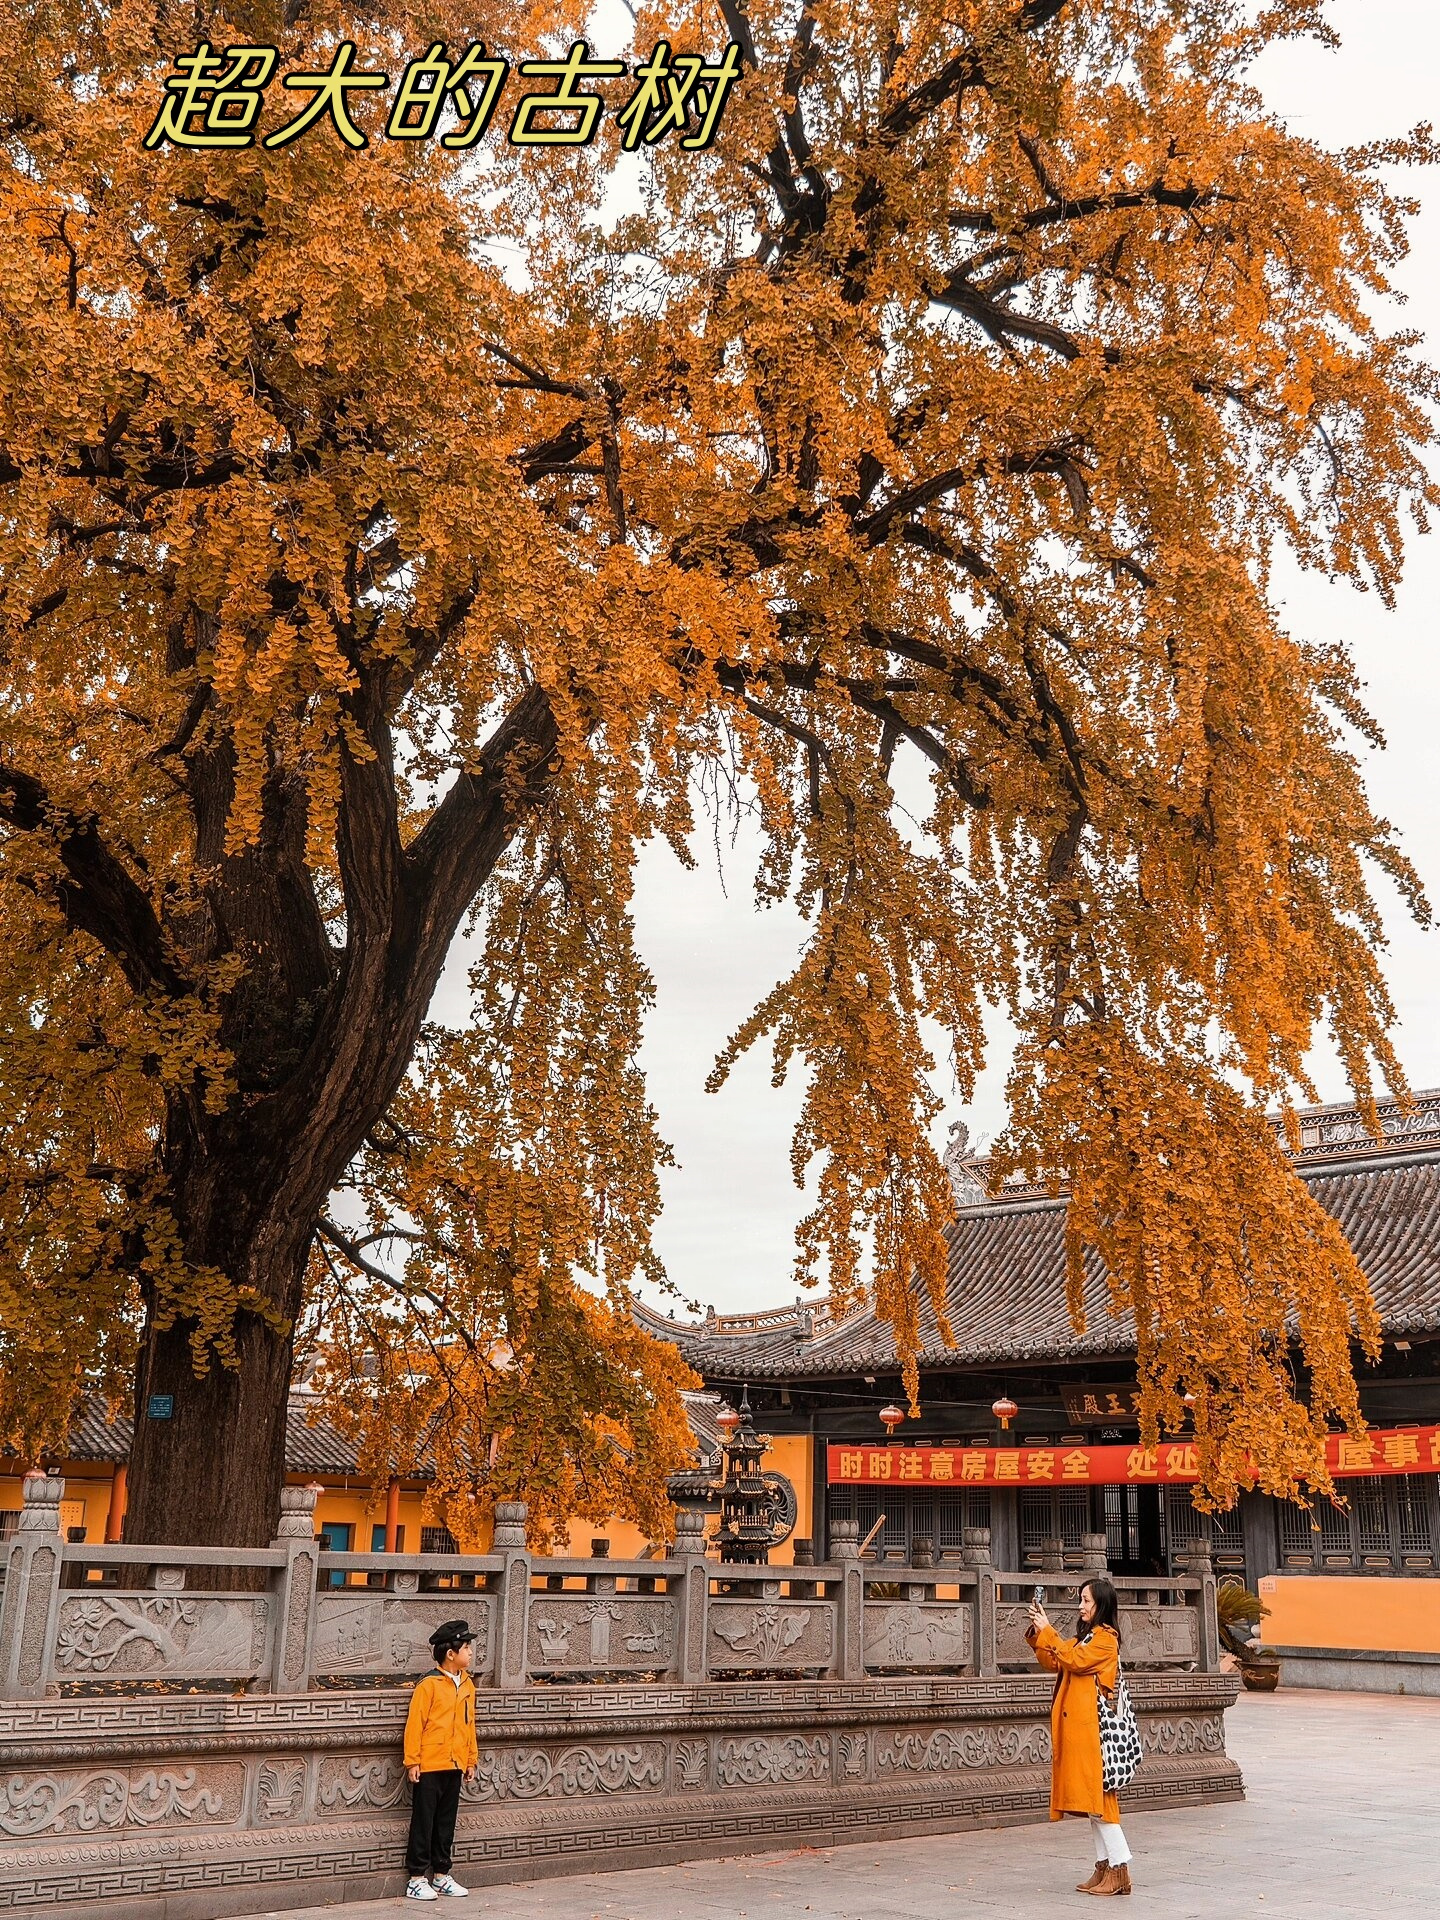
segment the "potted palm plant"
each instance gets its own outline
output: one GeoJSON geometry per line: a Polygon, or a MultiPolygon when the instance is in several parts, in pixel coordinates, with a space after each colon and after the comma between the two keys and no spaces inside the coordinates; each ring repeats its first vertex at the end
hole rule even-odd
{"type": "Polygon", "coordinates": [[[1239,1584],[1222,1586],[1217,1593],[1216,1604],[1221,1644],[1238,1662],[1243,1683],[1248,1690],[1271,1692],[1279,1685],[1280,1664],[1276,1657],[1260,1650],[1259,1621],[1270,1613],[1256,1594],[1239,1584]]]}

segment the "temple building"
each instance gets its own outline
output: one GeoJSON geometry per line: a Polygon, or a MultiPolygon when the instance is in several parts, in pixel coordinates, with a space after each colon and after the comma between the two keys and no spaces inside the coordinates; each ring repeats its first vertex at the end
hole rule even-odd
{"type": "Polygon", "coordinates": [[[1378,1364],[1354,1356],[1368,1438],[1332,1437],[1329,1454],[1342,1500],[1319,1499],[1309,1508],[1250,1491],[1228,1512],[1207,1517],[1191,1504],[1194,1453],[1183,1434],[1152,1452],[1138,1444],[1133,1323],[1111,1315],[1102,1269],[1091,1262],[1085,1299],[1087,1332],[1075,1335],[1064,1303],[1064,1200],[1022,1185],[987,1198],[983,1165],[956,1149],[947,1157],[958,1206],[950,1237],[947,1311],[958,1345],[946,1348],[928,1306],[922,1310],[921,1417],[895,1421],[904,1399],[891,1330],[868,1309],[833,1318],[823,1301],[685,1326],[646,1314],[651,1330],[674,1340],[708,1387],[733,1400],[743,1393],[797,1485],[798,1531],[823,1559],[835,1521],[855,1521],[877,1554],[903,1560],[917,1550],[959,1560],[966,1528],[989,1527],[996,1564],[1038,1567],[1055,1552],[1079,1567],[1084,1536],[1104,1534],[1112,1572],[1165,1574],[1190,1543],[1208,1538],[1218,1571],[1259,1591],[1269,1609],[1264,1641],[1282,1649],[1287,1684],[1367,1684],[1367,1662],[1384,1659],[1386,1686],[1440,1693],[1440,1091],[1424,1093],[1409,1113],[1382,1106],[1382,1140],[1372,1140],[1354,1106],[1305,1110],[1296,1169],[1342,1226],[1372,1285],[1385,1344],[1378,1364]]]}

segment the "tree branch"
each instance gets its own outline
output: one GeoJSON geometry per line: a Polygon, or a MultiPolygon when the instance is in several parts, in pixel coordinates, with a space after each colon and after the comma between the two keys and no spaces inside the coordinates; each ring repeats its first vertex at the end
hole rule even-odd
{"type": "Polygon", "coordinates": [[[558,731],[548,696],[536,685],[526,690],[483,748],[477,770],[461,772],[405,854],[406,888],[420,922],[421,939],[442,938],[447,945],[451,932],[508,845],[523,817],[547,797],[557,770],[558,731]]]}
{"type": "Polygon", "coordinates": [[[416,1298],[427,1300],[476,1359],[481,1357],[478,1345],[469,1331],[447,1306],[441,1298],[428,1288],[409,1285],[365,1257],[358,1245],[326,1218],[316,1224],[315,1239],[334,1247],[355,1269],[374,1281],[381,1283],[407,1303],[413,1303],[416,1298]]]}
{"type": "Polygon", "coordinates": [[[31,834],[49,843],[59,857],[62,873],[56,880],[56,892],[70,927],[90,934],[116,958],[134,992],[156,992],[181,999],[192,991],[169,952],[160,923],[146,894],[101,837],[93,814],[84,816],[53,804],[43,784],[34,776],[0,763],[0,821],[16,832],[31,834]]]}

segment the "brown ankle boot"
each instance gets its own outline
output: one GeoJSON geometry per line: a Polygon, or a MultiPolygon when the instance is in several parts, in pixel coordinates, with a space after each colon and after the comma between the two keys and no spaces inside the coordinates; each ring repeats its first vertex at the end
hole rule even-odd
{"type": "Polygon", "coordinates": [[[1104,1897],[1130,1894],[1132,1890],[1127,1864],[1116,1867],[1107,1866],[1099,1883],[1088,1890],[1095,1896],[1104,1897]]]}
{"type": "Polygon", "coordinates": [[[1088,1893],[1099,1886],[1107,1871],[1108,1862],[1102,1859],[1096,1862],[1094,1870],[1090,1879],[1083,1883],[1078,1883],[1076,1890],[1083,1893],[1088,1893]]]}

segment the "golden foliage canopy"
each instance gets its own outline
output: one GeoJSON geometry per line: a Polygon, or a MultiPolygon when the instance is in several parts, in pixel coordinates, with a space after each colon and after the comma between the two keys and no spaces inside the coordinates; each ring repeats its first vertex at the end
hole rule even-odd
{"type": "Polygon", "coordinates": [[[54,1440],[79,1379],[136,1370],[135,1528],[262,1530],[279,1463],[277,1426],[306,1279],[325,1301],[332,1369],[378,1348],[387,1386],[364,1415],[377,1463],[449,1406],[454,1488],[544,1487],[552,1516],[642,1436],[662,1466],[680,1445],[674,1367],[629,1328],[624,1289],[648,1268],[661,1147],[634,1056],[650,988],[628,913],[636,846],[664,833],[684,858],[698,811],[740,794],[764,829],[760,898],[797,900],[810,929],[797,961],[716,1066],[765,1036],[807,1075],[795,1167],[819,1169],[800,1262],[853,1297],[869,1244],[877,1299],[907,1346],[918,1287],[940,1288],[949,1192],[926,1133],[935,1113],[921,1022],[945,1028],[962,1098],[977,1068],[987,998],[1020,1029],[1002,1163],[1068,1184],[1075,1251],[1095,1245],[1138,1325],[1148,1430],[1195,1394],[1206,1488],[1223,1498],[1250,1461],[1268,1487],[1319,1478],[1326,1420],[1357,1418],[1349,1345],[1377,1338],[1364,1277],[1288,1166],[1262,1109],[1304,1089],[1307,1049],[1328,1028],[1360,1094],[1398,1084],[1367,862],[1424,911],[1412,874],[1364,796],[1352,741],[1366,726],[1348,661],[1285,631],[1268,592],[1273,555],[1390,594],[1407,514],[1424,512],[1431,374],[1379,319],[1407,213],[1380,168],[1430,158],[1425,136],[1334,154],[1279,123],[1246,76],[1270,40],[1325,28],[1311,0],[1254,11],[1234,0],[735,0],[640,9],[636,45],[741,46],[748,71],[707,154],[664,145],[621,164],[613,119],[591,147],[464,152],[378,137],[384,101],[351,106],[373,140],[357,153],[322,128],[280,150],[143,150],[165,69],[196,40],[274,42],[286,67],[322,65],[341,36],[392,77],[410,53],[482,36],[516,60],[584,32],[579,8],[376,4],[0,3],[0,916],[0,1286],[6,1430],[30,1448],[54,1440]],[[202,1522],[145,1421],[145,1392],[180,1390],[170,1449],[215,1447],[213,1513],[202,1522]],[[462,1033],[422,1030],[435,981],[468,915],[476,926],[472,1021],[462,1033]],[[322,1225],[342,1183],[359,1189],[365,1226],[322,1225]],[[900,805],[907,761],[928,778],[923,822],[900,805]],[[1311,1380],[1302,1403],[1286,1367],[1293,1329],[1311,1380]]]}

